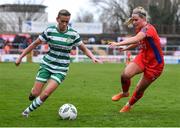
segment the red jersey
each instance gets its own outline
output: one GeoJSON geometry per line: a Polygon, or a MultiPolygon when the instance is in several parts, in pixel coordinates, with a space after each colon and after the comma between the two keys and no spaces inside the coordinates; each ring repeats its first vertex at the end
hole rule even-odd
{"type": "Polygon", "coordinates": [[[139,31],[143,32],[146,36],[143,40],[139,42],[138,46],[140,50],[139,54],[135,57],[134,62],[138,64],[143,70],[146,76],[149,77],[151,78],[149,79],[154,79],[158,77],[161,73],[163,69],[164,65],[163,51],[162,51],[159,37],[156,30],[151,24],[148,24],[139,31]]]}
{"type": "Polygon", "coordinates": [[[140,54],[142,54],[142,58],[144,63],[147,64],[151,64],[153,66],[157,66],[155,65],[164,63],[163,53],[161,48],[160,39],[155,28],[150,24],[148,24],[140,30],[141,32],[145,33],[146,37],[145,39],[139,42],[140,54]]]}

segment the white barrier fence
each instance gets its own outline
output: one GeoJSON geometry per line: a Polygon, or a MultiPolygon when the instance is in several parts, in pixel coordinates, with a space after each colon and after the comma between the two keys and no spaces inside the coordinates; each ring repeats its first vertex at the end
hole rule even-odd
{"type": "MultiPolygon", "coordinates": [[[[109,48],[109,46],[107,45],[86,45],[93,53],[97,58],[99,58],[105,62],[112,63],[122,63],[126,62],[127,58],[127,53],[130,53],[128,52],[122,52],[117,48],[109,48]]],[[[170,48],[167,45],[164,51],[165,57],[164,57],[166,65],[167,64],[180,64],[180,51],[168,50],[166,50],[170,48]]],[[[71,62],[90,62],[90,59],[86,56],[77,48],[75,48],[75,49],[71,51],[71,62]]],[[[0,62],[15,62],[16,58],[18,57],[20,53],[18,54],[5,54],[2,52],[1,51],[0,58],[0,62]]],[[[39,63],[45,53],[42,49],[36,50],[34,50],[30,59],[33,62],[39,63]]],[[[134,57],[138,52],[138,50],[132,50],[130,51],[131,55],[130,58],[133,59],[134,57]]],[[[27,62],[27,57],[24,57],[23,62],[27,62]]],[[[175,46],[178,47],[180,46],[175,46]]]]}

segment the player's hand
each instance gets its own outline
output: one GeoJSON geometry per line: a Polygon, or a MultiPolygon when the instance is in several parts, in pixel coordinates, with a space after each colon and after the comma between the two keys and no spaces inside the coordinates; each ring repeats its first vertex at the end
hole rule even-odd
{"type": "Polygon", "coordinates": [[[117,47],[117,42],[110,42],[108,43],[110,46],[110,48],[115,48],[116,45],[117,47]]]}
{"type": "Polygon", "coordinates": [[[118,48],[120,52],[126,51],[126,46],[119,46],[118,48]]]}
{"type": "Polygon", "coordinates": [[[16,62],[15,60],[15,65],[18,66],[19,66],[22,60],[21,58],[17,58],[16,62]]]}
{"type": "Polygon", "coordinates": [[[103,64],[103,61],[99,59],[94,58],[93,61],[93,63],[96,63],[103,64]]]}

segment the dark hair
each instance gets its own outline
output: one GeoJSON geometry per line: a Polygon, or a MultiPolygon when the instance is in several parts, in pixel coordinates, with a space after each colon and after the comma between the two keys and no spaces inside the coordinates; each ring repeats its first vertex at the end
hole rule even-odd
{"type": "Polygon", "coordinates": [[[68,10],[64,9],[63,9],[59,11],[58,16],[58,17],[61,16],[71,16],[71,14],[68,10]]]}

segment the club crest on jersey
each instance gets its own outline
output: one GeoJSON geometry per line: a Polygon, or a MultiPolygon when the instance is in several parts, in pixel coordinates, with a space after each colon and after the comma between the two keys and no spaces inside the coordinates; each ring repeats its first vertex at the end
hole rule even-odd
{"type": "Polygon", "coordinates": [[[73,43],[73,39],[69,38],[67,38],[66,41],[68,43],[73,43]]]}

